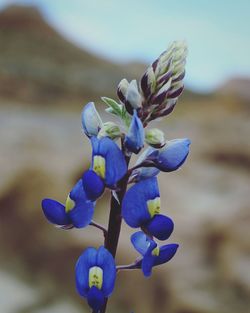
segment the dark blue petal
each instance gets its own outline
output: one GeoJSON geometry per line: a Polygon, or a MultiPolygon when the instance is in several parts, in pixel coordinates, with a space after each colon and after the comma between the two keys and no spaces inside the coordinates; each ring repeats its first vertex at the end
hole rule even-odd
{"type": "Polygon", "coordinates": [[[80,179],[74,187],[70,193],[70,197],[75,203],[75,204],[74,208],[67,213],[71,220],[73,225],[77,228],[81,228],[87,226],[91,222],[94,212],[94,203],[88,200],[85,192],[83,188],[82,179],[80,179]]]}
{"type": "Polygon", "coordinates": [[[148,277],[151,275],[153,264],[154,266],[154,260],[155,256],[152,255],[152,252],[157,246],[156,242],[151,239],[148,236],[149,243],[150,243],[148,248],[142,260],[142,262],[141,266],[144,276],[148,277]]]}
{"type": "Polygon", "coordinates": [[[84,189],[86,193],[87,198],[92,201],[94,201],[101,196],[104,191],[105,186],[102,179],[93,171],[91,170],[87,170],[83,175],[82,180],[84,189]]]}
{"type": "Polygon", "coordinates": [[[97,137],[92,137],[91,140],[93,152],[93,156],[98,155],[103,156],[106,162],[105,171],[105,177],[104,181],[107,186],[111,188],[115,186],[118,181],[126,174],[127,170],[127,165],[124,156],[122,152],[114,141],[107,137],[99,139],[95,138],[97,137]]]}
{"type": "Polygon", "coordinates": [[[109,251],[103,247],[98,248],[97,257],[97,263],[96,265],[103,269],[103,279],[102,290],[105,297],[109,296],[112,292],[114,288],[116,276],[116,267],[115,262],[113,257],[109,251]]]}
{"type": "Polygon", "coordinates": [[[89,247],[82,254],[78,259],[78,260],[75,267],[75,275],[76,287],[79,294],[84,297],[88,297],[87,296],[89,289],[89,269],[94,266],[96,266],[97,255],[97,251],[95,248],[89,247]]]}
{"type": "Polygon", "coordinates": [[[141,266],[143,273],[145,277],[149,277],[150,276],[152,272],[152,268],[154,264],[154,262],[155,256],[151,255],[147,255],[143,257],[141,266]]]}
{"type": "Polygon", "coordinates": [[[132,243],[134,247],[140,254],[144,256],[148,250],[150,246],[150,240],[147,235],[143,232],[141,231],[139,231],[135,233],[130,238],[132,243]]]}
{"type": "Polygon", "coordinates": [[[149,239],[150,240],[150,244],[148,249],[144,257],[143,257],[141,266],[143,273],[145,277],[149,277],[150,276],[152,272],[152,268],[154,264],[154,262],[155,256],[152,255],[152,251],[157,247],[157,245],[154,241],[149,239]]]}
{"type": "Polygon", "coordinates": [[[148,232],[153,236],[160,240],[164,240],[168,239],[173,231],[174,227],[174,223],[173,222],[169,217],[159,214],[158,214],[154,216],[152,220],[146,225],[145,226],[148,232]]]}
{"type": "Polygon", "coordinates": [[[122,205],[122,215],[127,224],[132,227],[138,227],[142,226],[146,223],[151,220],[150,214],[149,214],[147,206],[147,201],[155,198],[159,196],[159,192],[158,185],[156,177],[152,177],[141,181],[132,186],[126,193],[123,200],[122,205]]]}
{"type": "Polygon", "coordinates": [[[88,303],[91,308],[97,313],[102,308],[105,299],[103,294],[101,290],[94,286],[92,286],[88,293],[87,298],[88,303]]]}
{"type": "Polygon", "coordinates": [[[161,247],[160,246],[160,251],[159,256],[155,257],[154,262],[154,266],[162,264],[168,262],[175,254],[179,246],[178,244],[167,244],[169,245],[165,245],[161,247]]]}
{"type": "Polygon", "coordinates": [[[145,137],[143,125],[140,119],[137,114],[137,112],[135,109],[134,111],[131,123],[129,129],[128,133],[125,138],[124,142],[126,147],[130,152],[134,152],[135,154],[139,153],[139,152],[144,145],[144,141],[145,137]]]}
{"type": "Polygon", "coordinates": [[[50,222],[57,225],[66,225],[70,224],[70,220],[67,215],[65,211],[65,206],[58,202],[52,199],[43,199],[42,202],[42,208],[45,216],[48,220],[50,222]]]}
{"type": "Polygon", "coordinates": [[[175,171],[177,169],[183,164],[187,157],[188,156],[190,143],[191,143],[189,139],[175,139],[177,140],[173,140],[169,141],[164,149],[160,150],[158,157],[155,159],[155,163],[158,168],[162,171],[167,172],[175,171]]]}

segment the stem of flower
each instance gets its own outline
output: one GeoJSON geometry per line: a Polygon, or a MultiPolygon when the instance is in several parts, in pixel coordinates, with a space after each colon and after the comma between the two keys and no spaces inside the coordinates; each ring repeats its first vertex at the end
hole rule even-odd
{"type": "Polygon", "coordinates": [[[148,160],[144,161],[141,163],[135,166],[128,170],[128,174],[126,175],[130,176],[134,170],[142,167],[154,167],[155,165],[153,161],[151,160],[148,160]]]}
{"type": "Polygon", "coordinates": [[[126,265],[120,265],[116,267],[117,272],[121,270],[131,270],[138,269],[138,267],[137,267],[141,260],[138,260],[133,263],[126,265]]]}
{"type": "Polygon", "coordinates": [[[90,224],[88,224],[101,230],[102,230],[104,237],[105,238],[106,238],[108,231],[103,225],[99,224],[96,222],[95,222],[92,220],[90,224]]]}
{"type": "MultiPolygon", "coordinates": [[[[113,194],[111,198],[109,221],[108,230],[107,235],[105,239],[105,247],[113,256],[115,259],[118,244],[121,227],[122,220],[121,213],[121,207],[122,201],[126,191],[129,176],[125,175],[123,179],[119,182],[117,188],[118,186],[117,199],[116,199],[113,194]]],[[[107,297],[103,306],[100,312],[101,313],[105,313],[108,299],[107,297]]],[[[127,166],[128,165],[130,160],[130,157],[126,157],[127,166]]]]}

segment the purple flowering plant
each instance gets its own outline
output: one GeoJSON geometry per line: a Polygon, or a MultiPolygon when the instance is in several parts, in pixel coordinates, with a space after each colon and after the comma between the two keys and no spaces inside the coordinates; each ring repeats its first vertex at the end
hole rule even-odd
{"type": "Polygon", "coordinates": [[[174,224],[171,218],[160,213],[161,205],[157,175],[161,172],[169,172],[177,170],[185,161],[189,152],[190,139],[182,139],[166,140],[162,130],[155,128],[148,129],[150,122],[166,116],[172,112],[184,87],[183,82],[187,52],[186,45],[182,42],[173,42],[166,51],[161,54],[144,73],[138,85],[135,79],[130,82],[124,79],[120,82],[117,89],[118,101],[104,97],[102,99],[108,107],[105,111],[117,117],[117,123],[111,122],[103,122],[95,107],[93,102],[87,103],[82,112],[82,127],[92,146],[92,160],[90,168],[85,172],[69,193],[65,205],[53,199],[42,199],[42,205],[43,213],[49,222],[67,230],[73,228],[83,228],[89,225],[95,226],[104,233],[104,245],[98,248],[89,247],[81,255],[76,263],[75,272],[76,287],[79,295],[85,298],[94,313],[105,313],[108,299],[114,288],[117,273],[122,270],[128,270],[141,269],[145,277],[151,276],[153,267],[167,262],[175,255],[178,248],[178,243],[159,245],[158,241],[166,241],[173,232],[174,224]],[[141,230],[135,232],[131,237],[131,243],[141,256],[129,265],[116,265],[115,260],[121,226],[123,219],[130,227],[141,230]],[[111,191],[111,200],[109,216],[108,228],[93,221],[93,216],[96,202],[102,195],[106,188],[111,191]],[[135,164],[131,167],[130,162],[132,154],[140,154],[135,164]]]}

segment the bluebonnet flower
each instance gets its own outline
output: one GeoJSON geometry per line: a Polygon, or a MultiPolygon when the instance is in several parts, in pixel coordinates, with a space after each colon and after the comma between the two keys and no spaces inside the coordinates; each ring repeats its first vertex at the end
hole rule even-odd
{"type": "Polygon", "coordinates": [[[124,219],[128,225],[134,228],[140,227],[146,232],[160,240],[164,240],[168,238],[171,234],[173,230],[174,225],[172,220],[168,217],[160,214],[160,196],[156,177],[152,177],[141,181],[133,185],[126,193],[123,199],[122,206],[122,215],[124,219]]]}
{"type": "Polygon", "coordinates": [[[150,238],[141,231],[134,233],[131,237],[131,241],[134,247],[143,257],[137,264],[137,268],[142,268],[143,273],[146,277],[150,276],[152,271],[152,267],[168,262],[175,254],[178,248],[179,244],[169,244],[159,247],[154,240],[150,238]]]}
{"type": "Polygon", "coordinates": [[[124,143],[126,147],[130,152],[134,152],[136,154],[143,148],[144,144],[144,138],[145,138],[143,125],[140,119],[137,114],[137,112],[135,109],[133,115],[131,122],[128,133],[125,137],[124,143]]]}
{"type": "Polygon", "coordinates": [[[156,167],[162,171],[167,172],[169,172],[177,170],[185,161],[189,153],[189,147],[191,143],[190,139],[184,138],[186,139],[178,139],[172,140],[167,142],[165,147],[161,150],[157,150],[149,156],[149,159],[154,163],[156,167]]]}
{"type": "Polygon", "coordinates": [[[165,146],[161,149],[155,149],[151,147],[144,151],[144,152],[140,157],[136,163],[136,165],[143,164],[141,168],[136,169],[133,174],[136,181],[157,175],[160,171],[167,172],[171,172],[176,170],[182,166],[186,159],[189,153],[189,147],[191,143],[190,139],[184,138],[186,139],[176,139],[168,141],[165,146]]]}
{"type": "Polygon", "coordinates": [[[64,228],[76,227],[77,228],[82,228],[88,225],[91,221],[93,216],[94,210],[94,203],[88,200],[82,184],[82,180],[79,180],[73,188],[67,197],[66,204],[64,205],[57,201],[52,199],[42,199],[42,207],[44,214],[48,221],[52,223],[63,227],[64,228]]]}
{"type": "Polygon", "coordinates": [[[127,171],[127,165],[123,153],[114,141],[107,137],[100,138],[99,140],[96,136],[91,137],[92,149],[92,164],[90,169],[84,173],[82,178],[83,186],[88,198],[93,201],[100,197],[104,190],[105,186],[112,189],[115,189],[116,185],[119,180],[123,178],[127,171]]]}
{"type": "Polygon", "coordinates": [[[104,299],[109,296],[113,292],[116,276],[116,267],[115,262],[113,257],[108,250],[101,246],[97,251],[95,248],[87,248],[79,258],[76,264],[75,273],[76,285],[78,293],[83,297],[87,298],[88,304],[95,312],[99,311],[104,303],[104,299]]]}

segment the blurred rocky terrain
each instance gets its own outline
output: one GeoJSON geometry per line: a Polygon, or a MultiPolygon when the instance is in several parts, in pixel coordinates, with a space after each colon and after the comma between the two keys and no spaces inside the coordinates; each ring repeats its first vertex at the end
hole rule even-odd
{"type": "MultiPolygon", "coordinates": [[[[89,312],[88,308],[75,292],[74,281],[74,265],[77,258],[87,245],[101,245],[102,235],[90,227],[82,230],[61,231],[48,224],[41,213],[40,200],[45,197],[55,198],[63,202],[72,186],[84,170],[88,167],[91,153],[88,141],[81,132],[80,111],[84,102],[94,99],[101,110],[99,95],[114,96],[115,87],[121,78],[140,77],[145,65],[119,65],[103,60],[76,47],[61,37],[44,19],[36,9],[14,6],[0,12],[0,140],[1,144],[0,163],[1,174],[0,179],[0,245],[0,313],[69,313],[89,312]]],[[[250,108],[249,97],[241,95],[250,88],[249,80],[244,80],[244,92],[240,79],[233,79],[213,95],[198,95],[188,91],[182,96],[174,112],[166,119],[154,125],[163,129],[169,139],[188,136],[192,141],[190,157],[184,167],[177,172],[160,175],[160,185],[162,196],[162,211],[175,220],[175,231],[169,242],[180,242],[180,248],[174,260],[168,264],[154,269],[154,275],[148,280],[138,271],[120,273],[116,283],[116,289],[109,303],[109,312],[124,313],[134,312],[139,313],[248,313],[250,306],[250,147],[248,138],[250,131],[250,108]]],[[[123,224],[121,243],[118,253],[118,263],[129,263],[137,256],[129,242],[130,229],[123,224]]],[[[105,224],[108,218],[108,192],[98,204],[95,214],[95,219],[105,224]]]]}

